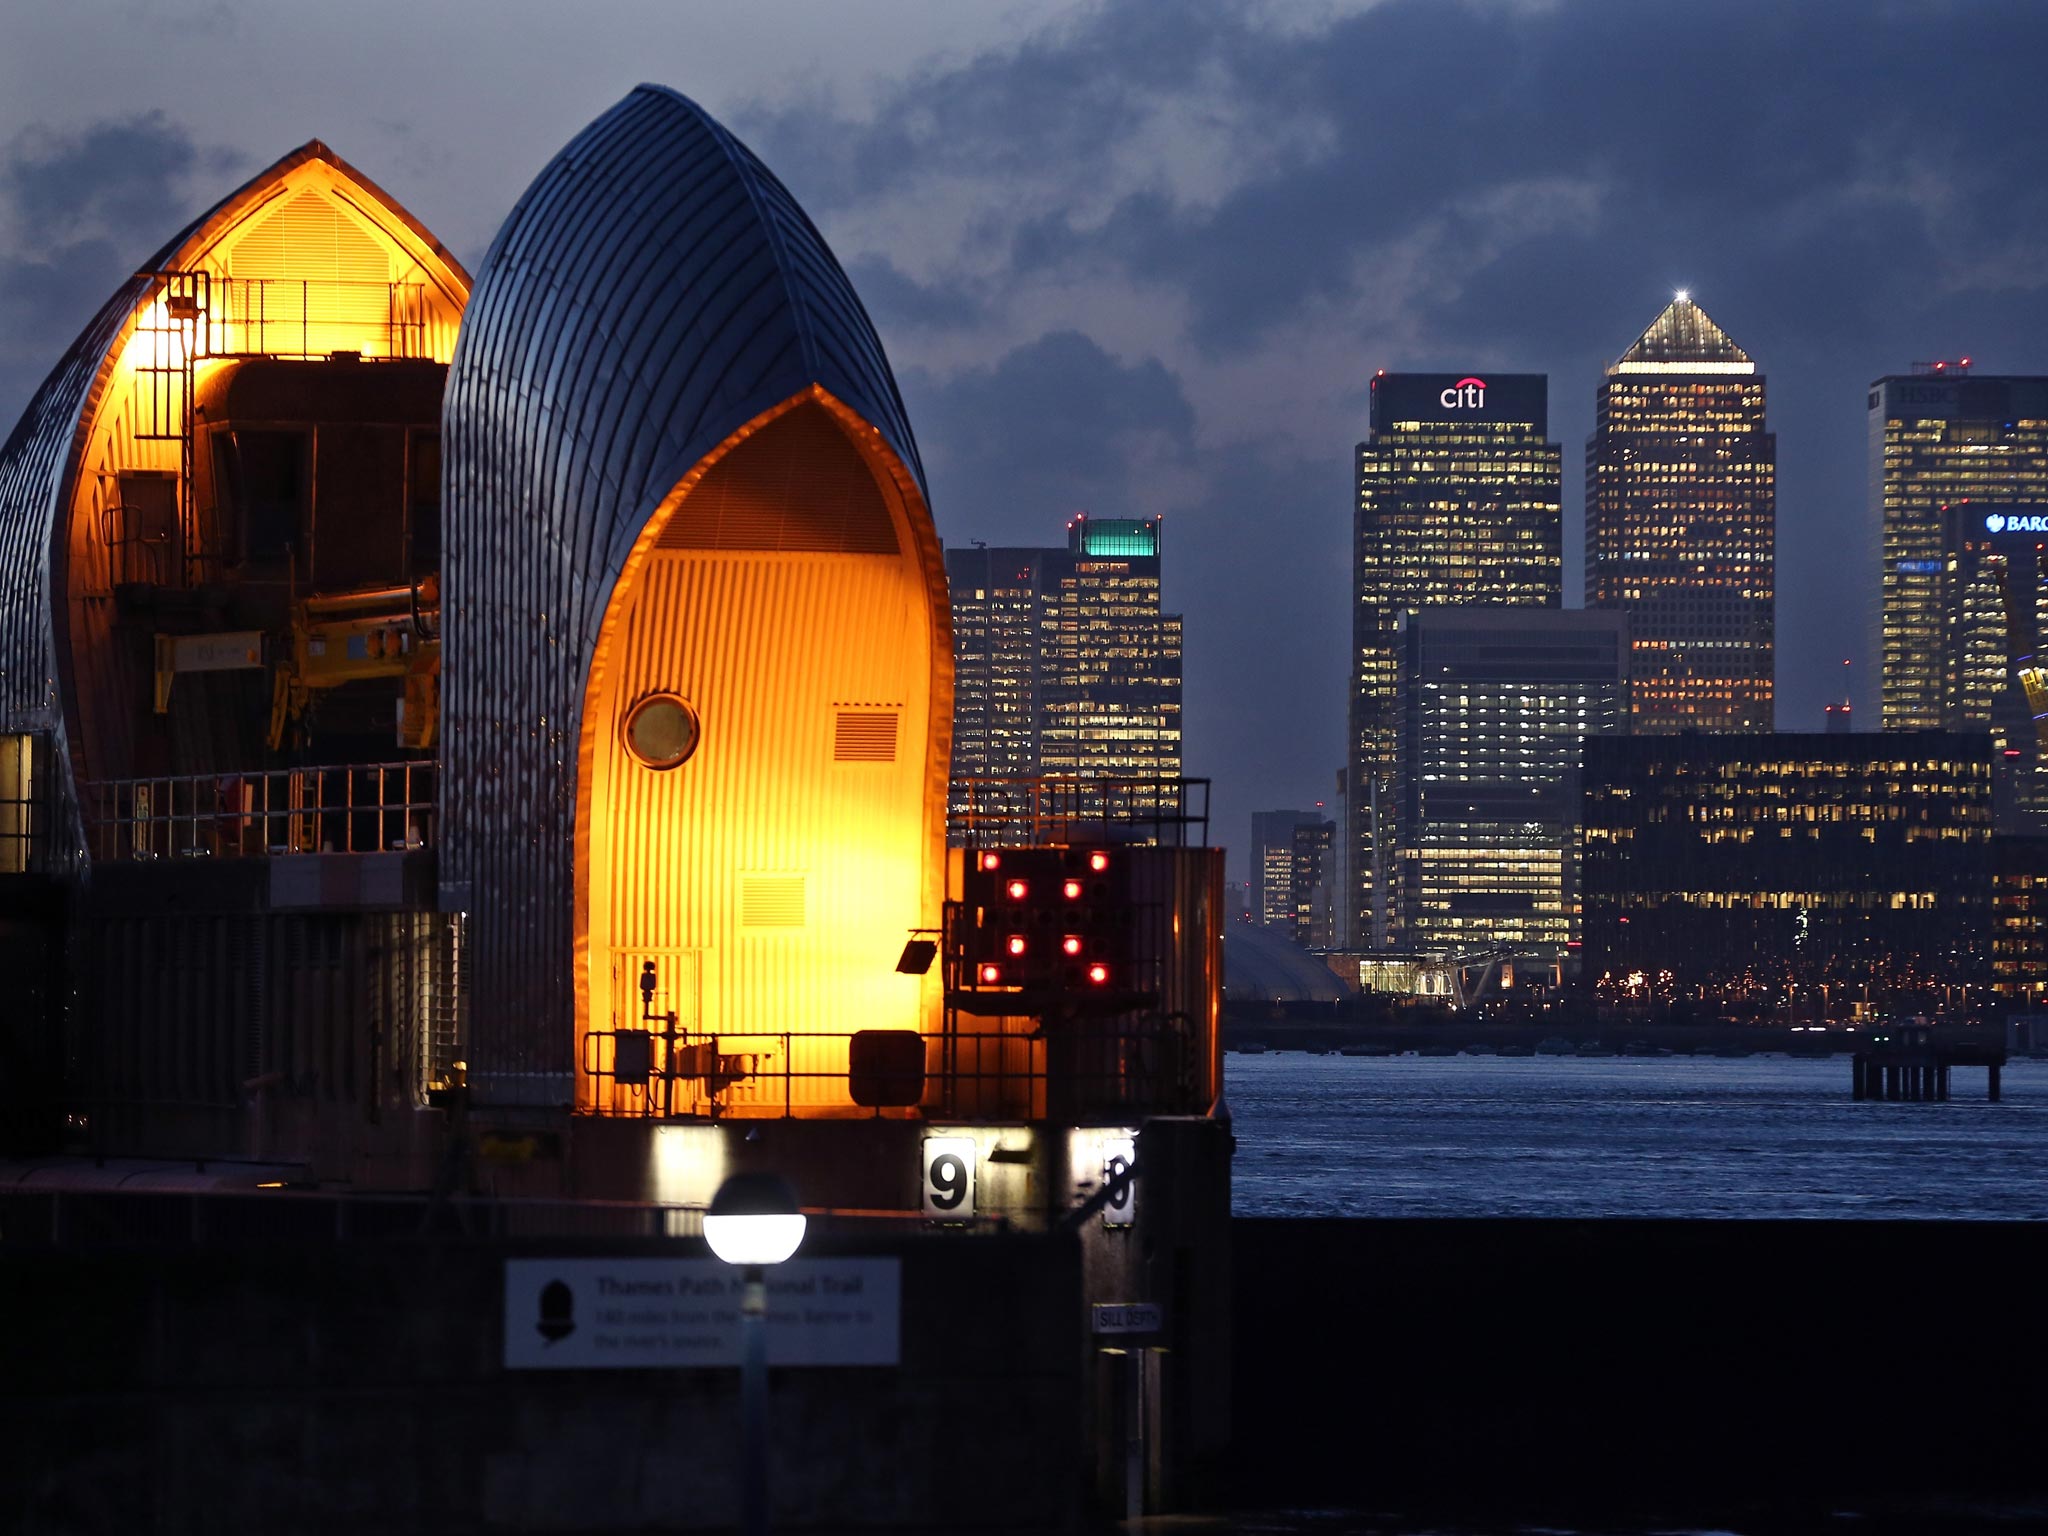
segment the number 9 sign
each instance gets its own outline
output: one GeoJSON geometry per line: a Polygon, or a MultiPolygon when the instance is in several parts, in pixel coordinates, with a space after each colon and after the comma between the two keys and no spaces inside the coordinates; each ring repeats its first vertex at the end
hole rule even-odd
{"type": "Polygon", "coordinates": [[[975,1215],[974,1184],[977,1148],[972,1137],[929,1137],[922,1142],[922,1212],[926,1217],[941,1220],[965,1220],[975,1215]]]}

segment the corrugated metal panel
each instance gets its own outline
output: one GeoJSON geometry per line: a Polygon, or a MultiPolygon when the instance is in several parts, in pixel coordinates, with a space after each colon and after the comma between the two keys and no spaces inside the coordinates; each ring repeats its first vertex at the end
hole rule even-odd
{"type": "MultiPolygon", "coordinates": [[[[794,200],[750,152],[693,103],[664,88],[641,87],[591,125],[540,174],[501,229],[480,271],[455,354],[444,415],[445,470],[443,875],[446,901],[468,910],[473,979],[469,1078],[480,1102],[569,1103],[576,1003],[575,826],[584,695],[615,587],[656,509],[719,447],[798,398],[815,398],[892,465],[928,594],[936,594],[929,711],[916,736],[942,812],[951,663],[944,579],[913,438],[878,339],[841,269],[794,200]]],[[[837,532],[704,506],[712,547],[878,549],[871,522],[843,518],[837,532]]],[[[795,939],[762,937],[742,944],[730,961],[773,987],[780,972],[753,957],[795,939]]],[[[752,580],[766,573],[692,563],[681,583],[752,580]]],[[[682,771],[645,777],[632,794],[681,795],[682,771]]]]}
{"type": "MultiPolygon", "coordinates": [[[[151,282],[138,278],[123,284],[99,311],[46,379],[0,452],[0,730],[37,730],[53,736],[65,843],[82,843],[75,826],[78,700],[106,688],[110,679],[96,671],[75,677],[70,632],[73,617],[55,596],[72,560],[101,561],[91,517],[70,528],[61,512],[72,505],[73,486],[93,468],[81,462],[89,426],[135,312],[151,294],[151,282]]],[[[317,139],[292,152],[216,204],[139,265],[142,271],[163,270],[193,262],[230,225],[273,194],[281,176],[312,160],[332,165],[443,262],[455,281],[467,288],[467,274],[420,224],[317,139]]],[[[92,563],[81,572],[81,589],[91,592],[106,576],[92,563]]],[[[104,651],[89,647],[96,666],[113,661],[104,651]]],[[[145,455],[130,450],[127,464],[148,462],[145,455]]],[[[117,667],[110,680],[117,689],[127,683],[117,667]]],[[[175,466],[175,449],[162,446],[175,466]]]]}

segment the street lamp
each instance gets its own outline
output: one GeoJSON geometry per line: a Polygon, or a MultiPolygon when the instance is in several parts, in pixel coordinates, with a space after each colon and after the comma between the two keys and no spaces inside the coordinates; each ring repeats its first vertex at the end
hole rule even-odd
{"type": "Polygon", "coordinates": [[[719,1188],[703,1221],[704,1236],[717,1258],[742,1270],[742,1390],[743,1444],[741,1498],[742,1530],[749,1536],[762,1536],[767,1530],[767,1433],[766,1292],[763,1268],[788,1260],[800,1245],[807,1224],[792,1187],[778,1175],[767,1172],[747,1172],[729,1176],[719,1188]]]}

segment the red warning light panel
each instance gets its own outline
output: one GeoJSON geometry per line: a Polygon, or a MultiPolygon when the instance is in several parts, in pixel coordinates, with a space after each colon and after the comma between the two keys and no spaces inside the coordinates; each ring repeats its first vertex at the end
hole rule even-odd
{"type": "Polygon", "coordinates": [[[961,899],[952,905],[949,920],[949,998],[954,1006],[975,1008],[974,994],[994,993],[979,1011],[1050,1012],[1075,1005],[1098,1009],[1120,1001],[1128,1005],[1128,990],[1138,972],[1133,952],[1138,926],[1129,884],[1132,865],[1121,850],[1082,847],[977,849],[965,863],[961,899]]]}

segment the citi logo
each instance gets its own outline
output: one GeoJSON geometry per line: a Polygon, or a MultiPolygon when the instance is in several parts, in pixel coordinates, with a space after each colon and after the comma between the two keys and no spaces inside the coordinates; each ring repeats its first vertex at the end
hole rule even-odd
{"type": "Polygon", "coordinates": [[[2048,516],[2034,515],[2007,515],[1992,513],[1983,520],[1986,530],[1994,534],[2004,531],[2027,532],[2031,533],[2048,532],[2048,516]]]}
{"type": "Polygon", "coordinates": [[[1486,386],[1485,381],[1475,377],[1467,377],[1460,380],[1453,386],[1441,392],[1440,401],[1445,409],[1483,409],[1486,386]]]}

